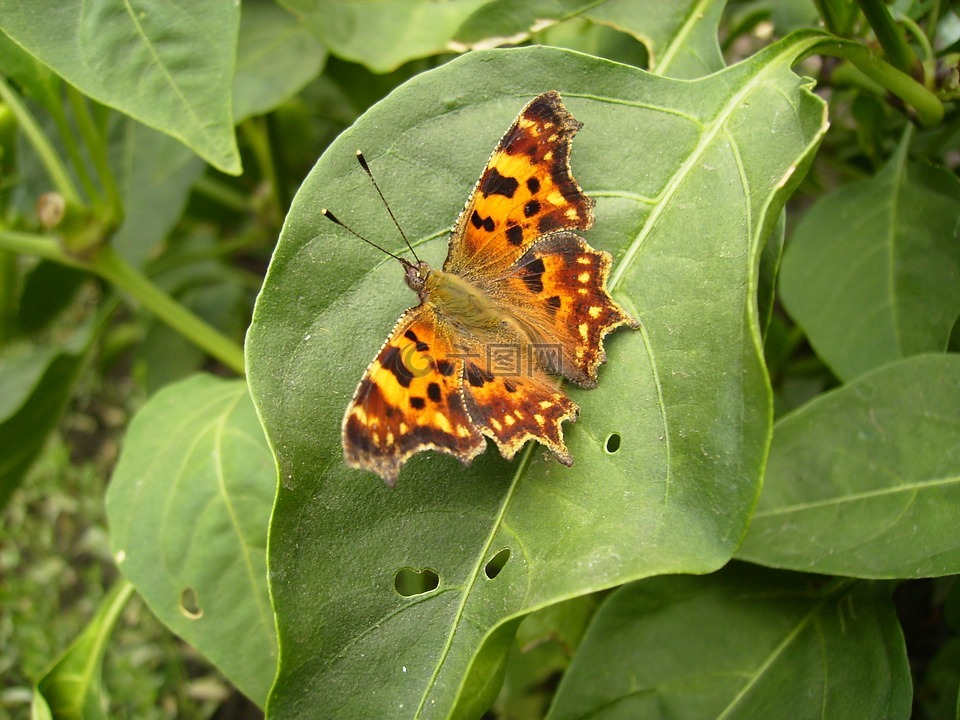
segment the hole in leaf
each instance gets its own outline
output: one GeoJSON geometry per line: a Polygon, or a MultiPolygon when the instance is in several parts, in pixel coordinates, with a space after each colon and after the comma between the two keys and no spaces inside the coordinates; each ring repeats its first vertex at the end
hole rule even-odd
{"type": "Polygon", "coordinates": [[[611,454],[616,453],[619,449],[621,445],[621,437],[619,433],[613,433],[607,438],[605,446],[607,452],[611,454]]]}
{"type": "Polygon", "coordinates": [[[397,572],[395,578],[395,589],[402,596],[409,597],[426,593],[436,589],[439,584],[439,575],[431,569],[418,570],[408,567],[404,567],[397,572]]]}
{"type": "Polygon", "coordinates": [[[484,572],[489,579],[493,579],[497,577],[509,559],[511,552],[509,548],[504,548],[491,558],[486,564],[484,568],[484,572]]]}
{"type": "Polygon", "coordinates": [[[203,611],[199,603],[199,599],[196,591],[192,588],[185,588],[180,592],[179,609],[182,614],[189,619],[194,620],[198,619],[203,616],[203,611]]]}

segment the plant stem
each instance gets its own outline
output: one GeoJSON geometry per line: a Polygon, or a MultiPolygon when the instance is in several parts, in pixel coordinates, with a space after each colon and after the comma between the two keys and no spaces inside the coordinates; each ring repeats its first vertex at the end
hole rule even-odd
{"type": "Polygon", "coordinates": [[[111,226],[118,226],[122,219],[123,205],[107,155],[107,146],[91,115],[87,98],[71,85],[67,86],[67,91],[77,124],[81,135],[86,143],[95,168],[106,196],[109,211],[107,220],[111,226]]]}
{"type": "Polygon", "coordinates": [[[99,248],[89,268],[122,291],[138,300],[147,309],[172,328],[240,375],[244,374],[244,351],[232,340],[177,302],[155,285],[144,275],[124,261],[110,245],[99,248]]]}
{"type": "Polygon", "coordinates": [[[29,254],[95,273],[135,300],[176,331],[240,375],[244,374],[244,358],[242,348],[161,290],[144,275],[127,263],[109,245],[99,248],[91,260],[81,260],[66,253],[56,239],[12,231],[0,231],[0,250],[29,254]]]}
{"type": "Polygon", "coordinates": [[[279,227],[282,209],[279,185],[279,180],[275,165],[267,131],[262,118],[250,118],[242,123],[240,127],[256,158],[257,162],[268,185],[270,196],[269,221],[279,227]]]}
{"type": "Polygon", "coordinates": [[[903,36],[882,0],[858,0],[861,10],[874,32],[890,64],[902,72],[909,74],[917,63],[917,58],[903,36]]]}
{"type": "Polygon", "coordinates": [[[240,213],[247,213],[252,211],[251,204],[247,195],[238,191],[220,179],[206,175],[200,175],[192,190],[240,213]]]}
{"type": "Polygon", "coordinates": [[[20,99],[16,92],[0,76],[0,96],[11,109],[24,133],[40,159],[58,192],[69,202],[79,205],[83,202],[75,185],[67,170],[61,162],[59,156],[30,111],[20,99]]]}
{"type": "Polygon", "coordinates": [[[913,108],[921,124],[925,126],[935,126],[943,120],[944,108],[940,100],[932,93],[911,77],[882,60],[868,48],[860,43],[822,35],[822,40],[813,44],[805,54],[821,54],[844,58],[849,61],[868,77],[881,85],[913,108]]]}

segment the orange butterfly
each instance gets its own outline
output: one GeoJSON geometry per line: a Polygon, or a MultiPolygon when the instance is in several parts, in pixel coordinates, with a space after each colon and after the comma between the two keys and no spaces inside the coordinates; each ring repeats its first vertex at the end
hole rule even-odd
{"type": "Polygon", "coordinates": [[[403,463],[416,452],[430,449],[455,456],[467,465],[486,448],[485,436],[491,438],[508,460],[531,438],[548,447],[562,464],[571,466],[574,461],[563,440],[561,422],[576,419],[579,407],[561,391],[552,375],[559,375],[586,389],[597,385],[597,368],[605,359],[602,338],[618,325],[639,326],[609,295],[606,286],[612,256],[594,249],[570,230],[587,230],[593,223],[593,201],[584,194],[569,170],[570,141],[582,125],[567,112],[557,91],[536,96],[522,111],[498,144],[454,227],[442,270],[400,258],[407,284],[419,296],[420,304],[404,312],[361,380],[343,420],[342,437],[345,461],[349,466],[371,470],[393,486],[403,463]]]}

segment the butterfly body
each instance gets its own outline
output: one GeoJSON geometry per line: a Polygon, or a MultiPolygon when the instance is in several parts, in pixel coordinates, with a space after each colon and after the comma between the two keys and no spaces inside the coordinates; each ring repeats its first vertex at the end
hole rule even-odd
{"type": "Polygon", "coordinates": [[[562,422],[577,418],[578,406],[560,390],[557,375],[585,388],[596,386],[598,366],[605,360],[601,339],[619,325],[638,325],[609,295],[605,285],[612,259],[608,253],[595,250],[571,230],[587,230],[593,223],[593,203],[574,180],[569,167],[570,142],[581,126],[565,109],[557,92],[546,92],[527,105],[498,144],[455,225],[442,269],[401,259],[406,283],[421,301],[402,315],[366,372],[346,412],[343,424],[344,457],[349,466],[372,470],[393,486],[402,464],[415,453],[429,449],[453,455],[466,464],[484,450],[490,437],[507,460],[532,438],[549,448],[563,465],[574,463],[563,439],[562,422]]]}
{"type": "Polygon", "coordinates": [[[433,306],[435,311],[451,322],[466,328],[477,330],[491,330],[504,322],[504,314],[490,295],[458,275],[431,267],[423,262],[413,266],[415,274],[412,278],[409,269],[405,276],[407,284],[417,293],[422,303],[433,306]]]}

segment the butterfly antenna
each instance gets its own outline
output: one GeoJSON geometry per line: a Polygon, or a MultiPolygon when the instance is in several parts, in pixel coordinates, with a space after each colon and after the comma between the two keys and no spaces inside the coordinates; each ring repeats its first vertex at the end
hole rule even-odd
{"type": "Polygon", "coordinates": [[[326,209],[322,209],[321,214],[331,221],[340,226],[362,241],[374,247],[400,262],[404,267],[409,266],[409,261],[389,251],[361,235],[336,217],[333,213],[326,209]]]}
{"type": "Polygon", "coordinates": [[[356,156],[359,163],[368,176],[374,186],[384,205],[405,243],[417,262],[420,263],[420,260],[388,204],[376,180],[371,171],[362,151],[356,150],[356,156]]]}

